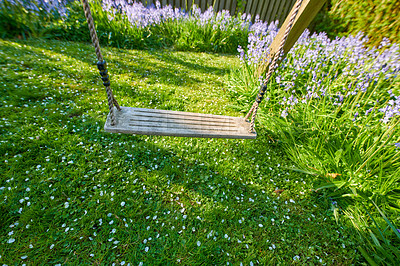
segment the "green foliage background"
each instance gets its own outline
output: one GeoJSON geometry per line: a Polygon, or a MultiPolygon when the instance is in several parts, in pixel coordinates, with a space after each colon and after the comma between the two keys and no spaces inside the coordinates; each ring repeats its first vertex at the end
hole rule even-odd
{"type": "Polygon", "coordinates": [[[394,0],[371,0],[365,1],[345,0],[328,0],[324,7],[312,24],[311,29],[320,32],[325,31],[330,38],[352,35],[354,35],[361,31],[370,38],[369,44],[376,47],[381,41],[385,37],[393,42],[397,42],[400,38],[400,21],[399,17],[400,11],[400,1],[394,0]]]}
{"type": "MultiPolygon", "coordinates": [[[[384,37],[396,43],[400,38],[400,1],[392,0],[371,0],[365,1],[345,0],[328,0],[323,9],[317,16],[309,27],[311,31],[326,32],[330,38],[354,35],[361,31],[370,38],[369,45],[377,46],[384,37]]],[[[180,50],[194,50],[230,53],[236,53],[236,45],[245,45],[246,32],[229,36],[221,36],[214,40],[213,45],[204,40],[198,40],[196,32],[192,27],[186,27],[192,35],[178,31],[173,23],[167,22],[160,26],[151,29],[147,28],[140,31],[130,32],[125,28],[116,30],[115,27],[122,26],[110,22],[103,11],[99,9],[99,5],[95,5],[93,10],[101,41],[115,47],[144,48],[166,46],[172,46],[180,50]],[[229,39],[233,46],[226,49],[224,43],[214,45],[217,39],[225,40],[225,37],[229,39]],[[173,38],[161,38],[167,29],[174,31],[173,38]],[[198,43],[202,47],[197,47],[198,43]]],[[[0,38],[12,38],[43,37],[57,39],[78,41],[90,41],[88,36],[87,27],[80,1],[76,1],[69,7],[69,17],[63,21],[58,17],[52,17],[47,14],[43,13],[39,22],[27,12],[19,8],[10,7],[5,9],[0,9],[0,38]]],[[[237,9],[239,13],[244,12],[243,7],[244,1],[238,1],[237,9]]],[[[223,32],[214,32],[215,37],[223,32]]],[[[197,29],[203,31],[207,29],[197,29]]]]}

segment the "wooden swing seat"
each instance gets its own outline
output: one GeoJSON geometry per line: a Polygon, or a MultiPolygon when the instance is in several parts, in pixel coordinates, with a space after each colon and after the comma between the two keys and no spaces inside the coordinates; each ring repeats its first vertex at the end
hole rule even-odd
{"type": "Polygon", "coordinates": [[[106,132],[145,135],[155,135],[185,137],[216,138],[249,139],[255,139],[257,135],[255,132],[249,133],[250,126],[250,122],[246,121],[242,118],[226,116],[174,111],[141,108],[121,107],[121,111],[115,110],[116,125],[111,125],[110,113],[107,117],[104,129],[106,132]]]}
{"type": "Polygon", "coordinates": [[[243,118],[215,115],[174,111],[151,109],[123,107],[119,111],[112,108],[120,109],[119,105],[114,96],[110,87],[110,81],[106,64],[102,54],[88,0],[82,0],[86,18],[89,26],[90,34],[96,53],[98,61],[97,65],[101,78],[106,89],[110,112],[104,127],[105,132],[146,135],[155,135],[185,137],[222,138],[249,139],[255,139],[257,135],[254,131],[254,125],[258,107],[264,96],[267,88],[267,83],[280,61],[291,48],[307,26],[315,16],[326,1],[327,0],[297,0],[285,21],[270,46],[270,51],[268,57],[273,60],[268,65],[268,71],[263,81],[255,101],[245,118],[251,117],[251,122],[243,118]],[[115,125],[111,125],[111,121],[115,121],[115,125]]]}

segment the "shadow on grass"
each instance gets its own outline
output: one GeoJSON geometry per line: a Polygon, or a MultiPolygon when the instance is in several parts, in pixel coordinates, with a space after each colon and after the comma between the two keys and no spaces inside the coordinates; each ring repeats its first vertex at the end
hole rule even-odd
{"type": "MultiPolygon", "coordinates": [[[[310,194],[296,200],[300,206],[287,213],[287,201],[298,192],[297,184],[285,181],[287,171],[276,165],[287,162],[278,147],[268,144],[265,131],[259,130],[258,139],[253,141],[181,138],[108,134],[102,132],[105,115],[105,106],[98,112],[90,111],[98,94],[88,90],[90,86],[102,87],[91,78],[92,72],[80,80],[71,82],[74,86],[81,84],[81,94],[70,94],[70,86],[61,87],[59,99],[44,103],[39,98],[33,103],[26,99],[18,99],[23,104],[35,104],[41,108],[20,110],[18,115],[13,109],[5,109],[15,123],[2,130],[0,152],[6,158],[0,162],[0,175],[15,179],[18,185],[0,210],[5,213],[5,223],[27,223],[34,217],[35,232],[20,230],[18,238],[47,244],[47,238],[54,237],[59,244],[72,243],[77,255],[75,262],[88,260],[87,249],[99,250],[104,246],[102,258],[112,258],[113,254],[132,254],[134,262],[143,256],[143,239],[148,238],[150,233],[171,234],[172,238],[157,246],[154,262],[176,263],[176,256],[188,256],[196,245],[197,237],[203,237],[202,242],[209,241],[210,245],[189,258],[188,264],[209,262],[220,264],[225,263],[223,248],[235,255],[237,261],[257,257],[265,259],[261,263],[285,261],[268,250],[267,240],[285,247],[281,256],[294,253],[288,247],[296,246],[321,245],[334,230],[320,219],[318,223],[305,219],[309,213],[314,213],[313,204],[323,210],[327,209],[327,203],[310,194]],[[123,233],[125,243],[114,250],[110,237],[111,224],[108,214],[112,214],[123,233]],[[172,219],[161,214],[170,211],[180,219],[175,224],[181,226],[179,230],[170,230],[158,225],[146,228],[150,218],[157,216],[170,227],[172,219]],[[21,214],[17,214],[21,198],[27,195],[27,186],[34,208],[27,208],[21,214]],[[83,222],[77,225],[76,235],[69,236],[62,225],[76,220],[83,222]],[[204,237],[211,229],[227,236],[220,235],[217,242],[204,237]],[[101,241],[95,243],[88,240],[93,234],[94,229],[101,241]],[[251,247],[251,252],[237,242],[238,237],[251,247]],[[124,219],[135,221],[124,231],[124,219]],[[197,227],[195,232],[179,231],[184,226],[188,228],[197,227]],[[273,192],[277,187],[286,190],[279,196],[273,192]],[[106,225],[102,227],[98,225],[98,219],[104,219],[106,225]],[[283,213],[292,217],[281,222],[283,213]],[[189,215],[188,220],[182,219],[183,215],[189,215]],[[88,101],[80,101],[83,95],[88,101]],[[232,242],[228,242],[227,237],[232,237],[232,242]],[[270,219],[277,219],[273,225],[270,219]],[[70,106],[70,100],[76,104],[70,106]],[[67,201],[71,206],[65,207],[67,201]]],[[[71,249],[61,248],[50,252],[44,251],[38,261],[54,262],[58,259],[68,257],[71,249]]],[[[57,60],[49,56],[43,56],[44,73],[51,74],[57,60]]],[[[76,72],[63,66],[61,73],[72,76],[76,72]]],[[[13,53],[28,52],[27,48],[12,48],[13,53]]],[[[151,95],[138,90],[139,98],[145,99],[151,95]]],[[[182,65],[188,64],[188,68],[196,68],[196,64],[181,61],[182,65]]],[[[5,252],[18,252],[18,248],[8,247],[5,252]]],[[[19,82],[18,76],[14,76],[8,82],[19,82]]],[[[175,59],[167,54],[170,67],[175,59]]],[[[0,186],[12,186],[2,179],[0,186]]],[[[43,85],[32,83],[38,86],[37,90],[43,89],[43,85]]],[[[41,67],[34,72],[39,76],[41,67]]],[[[24,82],[32,80],[25,77],[24,82]]],[[[56,79],[51,82],[63,82],[56,79]]],[[[40,249],[49,249],[43,245],[40,249]]],[[[33,259],[39,255],[32,254],[33,259]]]]}
{"type": "MultiPolygon", "coordinates": [[[[110,57],[109,69],[111,74],[111,83],[117,98],[121,95],[126,96],[138,102],[149,100],[164,102],[174,91],[171,87],[181,87],[206,88],[210,86],[208,78],[199,78],[202,76],[191,76],[194,72],[207,73],[214,76],[224,76],[229,70],[193,63],[191,58],[181,58],[177,55],[162,51],[134,51],[131,56],[135,58],[130,60],[123,54],[131,54],[132,51],[113,49],[105,51],[110,57]],[[126,58],[121,61],[114,58],[126,58]],[[168,88],[159,88],[164,85],[168,88]]],[[[80,91],[87,91],[95,83],[98,88],[102,88],[101,81],[98,75],[96,66],[90,59],[93,48],[88,45],[80,43],[66,43],[55,41],[46,42],[38,41],[30,41],[26,42],[20,42],[21,48],[14,45],[3,44],[10,54],[24,53],[25,62],[22,66],[18,66],[18,70],[32,76],[47,75],[56,82],[48,83],[49,87],[55,88],[61,84],[73,87],[80,91]],[[66,56],[66,63],[62,64],[59,59],[66,56]],[[71,65],[79,65],[79,68],[71,68],[71,65]],[[37,53],[40,57],[40,61],[37,60],[37,53]]],[[[184,104],[190,104],[186,99],[177,97],[174,104],[168,103],[165,109],[174,109],[175,104],[179,110],[183,110],[184,104]]],[[[8,90],[9,94],[15,94],[23,97],[27,91],[12,88],[8,90]]],[[[43,92],[31,91],[30,95],[35,99],[39,100],[44,98],[43,92]],[[40,95],[32,96],[35,92],[40,95]]],[[[212,87],[223,87],[223,82],[214,78],[212,87]]],[[[16,76],[14,80],[7,77],[4,81],[18,83],[16,76]]],[[[36,84],[43,86],[43,80],[36,78],[36,84]]],[[[52,93],[58,93],[54,89],[52,93]]]]}
{"type": "MultiPolygon", "coordinates": [[[[152,80],[156,80],[163,76],[168,76],[171,80],[162,79],[161,83],[177,85],[181,85],[182,79],[187,78],[186,73],[191,70],[202,73],[223,76],[230,71],[228,68],[214,67],[196,63],[192,59],[179,57],[177,54],[185,54],[182,52],[171,52],[167,50],[126,50],[109,47],[103,47],[103,55],[108,64],[111,75],[136,73],[140,79],[146,77],[152,80]],[[182,68],[175,66],[179,64],[182,68]],[[111,73],[111,68],[115,72],[111,73]],[[122,61],[120,58],[124,58],[122,61]]],[[[58,60],[45,55],[43,52],[44,50],[51,53],[56,53],[79,61],[93,67],[97,73],[96,61],[97,61],[94,49],[90,44],[75,42],[63,42],[54,40],[43,42],[45,41],[32,40],[34,41],[18,41],[17,43],[26,44],[29,46],[20,50],[30,51],[29,47],[35,47],[34,51],[42,54],[45,59],[50,61],[57,62],[58,60]]],[[[189,84],[193,84],[203,82],[198,79],[189,77],[189,84]]],[[[67,74],[72,74],[73,70],[65,68],[67,74]]],[[[52,68],[54,64],[47,67],[52,68]]],[[[220,57],[214,54],[213,57],[220,57]]]]}

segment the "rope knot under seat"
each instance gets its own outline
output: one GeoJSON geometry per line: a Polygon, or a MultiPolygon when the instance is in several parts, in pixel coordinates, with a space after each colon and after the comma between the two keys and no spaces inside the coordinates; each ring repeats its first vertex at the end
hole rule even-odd
{"type": "Polygon", "coordinates": [[[95,50],[98,62],[97,63],[97,67],[101,76],[101,78],[106,89],[108,104],[110,115],[111,121],[111,125],[116,125],[116,120],[114,112],[114,106],[120,111],[121,109],[112,92],[110,85],[110,81],[107,69],[107,64],[102,55],[98,37],[96,31],[88,0],[82,0],[83,7],[89,28],[90,34],[95,50]]]}
{"type": "Polygon", "coordinates": [[[107,68],[107,64],[105,60],[97,62],[97,66],[99,70],[99,72],[101,76],[102,82],[103,80],[103,85],[107,87],[110,86],[110,82],[107,68]]]}
{"type": "Polygon", "coordinates": [[[107,64],[105,60],[97,62],[97,66],[100,71],[106,71],[107,69],[107,64]]]}

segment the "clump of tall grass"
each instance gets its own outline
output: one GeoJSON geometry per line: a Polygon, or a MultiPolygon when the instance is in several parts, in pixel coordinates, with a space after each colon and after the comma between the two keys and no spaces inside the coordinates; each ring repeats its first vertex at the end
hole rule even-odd
{"type": "MultiPolygon", "coordinates": [[[[384,39],[379,48],[366,48],[365,43],[369,40],[361,34],[353,36],[331,40],[323,33],[311,35],[306,31],[281,64],[268,85],[265,101],[258,116],[258,123],[266,127],[296,164],[297,170],[314,176],[317,194],[321,192],[332,199],[332,208],[337,218],[339,213],[345,214],[359,230],[368,245],[360,250],[368,261],[392,263],[400,260],[400,251],[394,243],[400,244],[399,224],[400,202],[400,88],[400,50],[399,45],[384,39]]],[[[239,47],[242,67],[232,74],[231,92],[241,110],[246,111],[250,108],[263,77],[257,74],[267,54],[273,38],[277,32],[276,26],[259,22],[252,26],[249,38],[249,43],[246,49],[239,47]]]]}

